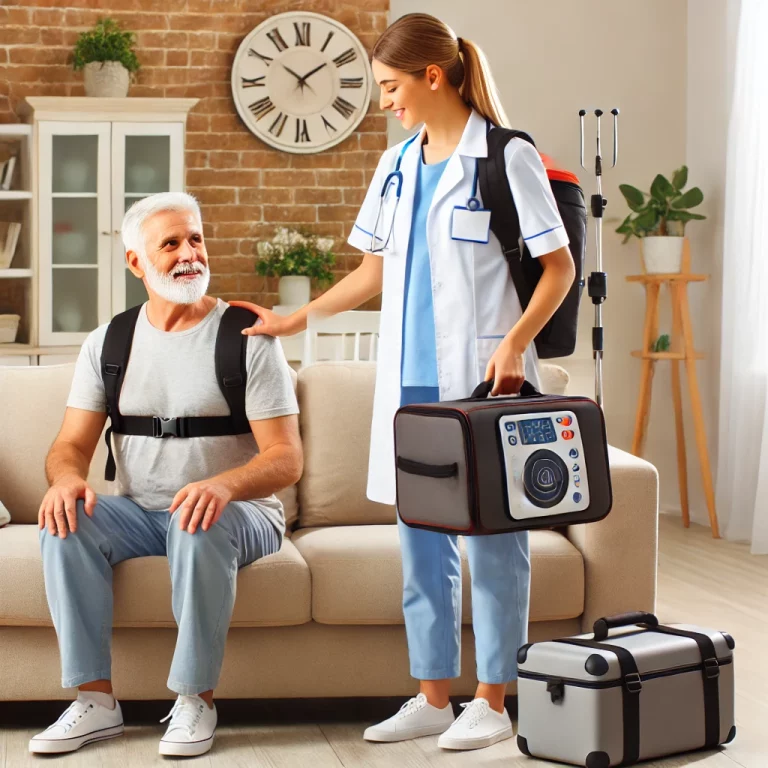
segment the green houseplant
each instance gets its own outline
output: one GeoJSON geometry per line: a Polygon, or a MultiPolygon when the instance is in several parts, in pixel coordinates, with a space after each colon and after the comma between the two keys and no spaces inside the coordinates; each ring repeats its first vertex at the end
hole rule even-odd
{"type": "Polygon", "coordinates": [[[128,91],[130,75],[139,69],[140,65],[134,49],[135,43],[135,33],[123,31],[115,21],[109,18],[99,19],[93,29],[82,33],[76,42],[73,54],[73,67],[76,71],[84,70],[86,96],[125,97],[128,91]]]}
{"type": "Polygon", "coordinates": [[[688,181],[688,169],[685,165],[673,172],[671,181],[660,173],[654,178],[649,192],[645,193],[632,185],[622,184],[619,188],[631,211],[615,232],[624,235],[624,243],[634,236],[642,241],[646,271],[662,273],[680,272],[685,226],[689,221],[703,220],[707,217],[690,211],[703,202],[703,194],[699,186],[683,191],[688,181]]]}
{"type": "Polygon", "coordinates": [[[263,276],[280,278],[279,286],[280,304],[294,306],[306,304],[310,298],[312,279],[321,284],[329,283],[333,278],[332,268],[335,263],[335,257],[332,251],[334,240],[329,237],[322,237],[302,230],[279,227],[271,240],[259,241],[256,249],[258,257],[256,264],[256,272],[263,276]]]}

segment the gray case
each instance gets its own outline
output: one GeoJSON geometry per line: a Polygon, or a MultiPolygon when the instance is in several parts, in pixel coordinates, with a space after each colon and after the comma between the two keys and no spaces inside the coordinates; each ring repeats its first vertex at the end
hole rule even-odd
{"type": "Polygon", "coordinates": [[[684,624],[661,626],[652,614],[632,613],[596,621],[594,634],[522,646],[518,653],[518,747],[528,756],[595,768],[606,768],[693,750],[716,747],[735,738],[733,640],[727,633],[684,624]]]}

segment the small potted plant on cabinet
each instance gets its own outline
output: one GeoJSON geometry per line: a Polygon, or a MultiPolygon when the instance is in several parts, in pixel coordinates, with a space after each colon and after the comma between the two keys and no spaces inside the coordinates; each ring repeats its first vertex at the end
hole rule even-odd
{"type": "Polygon", "coordinates": [[[84,83],[86,96],[121,98],[127,96],[131,74],[136,72],[140,66],[134,49],[135,41],[135,33],[123,31],[115,21],[109,18],[105,18],[98,21],[93,29],[81,34],[76,42],[73,58],[73,66],[76,71],[84,70],[84,83]]]}

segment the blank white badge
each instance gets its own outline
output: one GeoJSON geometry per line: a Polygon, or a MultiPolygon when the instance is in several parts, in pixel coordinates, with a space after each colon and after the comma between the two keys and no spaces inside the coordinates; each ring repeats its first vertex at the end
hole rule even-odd
{"type": "Polygon", "coordinates": [[[451,229],[451,236],[453,240],[457,240],[481,243],[488,243],[489,239],[491,211],[487,209],[471,209],[467,207],[455,207],[453,211],[451,229]]]}

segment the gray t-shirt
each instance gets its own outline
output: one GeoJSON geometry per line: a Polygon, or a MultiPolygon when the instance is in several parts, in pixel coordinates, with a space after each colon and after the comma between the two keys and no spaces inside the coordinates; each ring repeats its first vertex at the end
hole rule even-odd
{"type": "MultiPolygon", "coordinates": [[[[215,308],[196,326],[181,332],[164,332],[150,325],[144,304],[137,320],[130,358],[120,397],[120,410],[123,415],[181,417],[229,415],[229,408],[217,383],[214,356],[216,338],[222,316],[228,305],[219,299],[215,308]]],[[[113,435],[119,494],[129,497],[146,510],[167,510],[177,492],[188,483],[200,481],[245,464],[259,452],[253,434],[182,439],[121,435],[113,435]]],[[[249,420],[262,420],[299,413],[288,365],[278,340],[268,336],[251,336],[247,343],[246,415],[249,420]]],[[[100,370],[100,360],[107,327],[106,323],[91,333],[83,345],[77,362],[68,403],[69,407],[100,412],[106,412],[106,397],[100,370]]],[[[282,505],[274,495],[268,498],[252,500],[274,524],[281,534],[286,530],[282,505]]]]}

